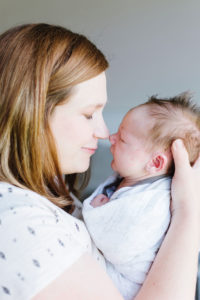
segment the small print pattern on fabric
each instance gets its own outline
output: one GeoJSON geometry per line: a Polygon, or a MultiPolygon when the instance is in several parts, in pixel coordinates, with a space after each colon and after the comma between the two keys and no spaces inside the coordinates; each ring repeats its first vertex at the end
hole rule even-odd
{"type": "MultiPolygon", "coordinates": [[[[5,183],[0,183],[0,281],[0,300],[26,300],[30,299],[46,286],[54,280],[65,270],[78,260],[83,253],[87,252],[92,253],[92,247],[90,238],[83,222],[68,214],[45,198],[31,191],[24,190],[5,183]]],[[[99,260],[99,255],[96,249],[96,259],[99,260]]]]}

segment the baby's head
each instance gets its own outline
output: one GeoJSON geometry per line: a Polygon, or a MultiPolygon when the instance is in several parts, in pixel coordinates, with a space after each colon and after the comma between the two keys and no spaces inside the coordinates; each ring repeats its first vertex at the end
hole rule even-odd
{"type": "Polygon", "coordinates": [[[113,155],[113,160],[111,164],[112,168],[119,173],[122,177],[126,177],[134,180],[138,180],[154,176],[165,174],[172,174],[174,169],[171,151],[171,145],[174,140],[178,138],[182,139],[189,154],[190,163],[193,164],[200,152],[200,109],[195,106],[191,101],[191,96],[187,93],[183,93],[173,98],[165,99],[159,99],[155,97],[151,97],[147,102],[132,109],[126,114],[122,121],[116,134],[110,136],[111,148],[111,152],[113,155]]]}

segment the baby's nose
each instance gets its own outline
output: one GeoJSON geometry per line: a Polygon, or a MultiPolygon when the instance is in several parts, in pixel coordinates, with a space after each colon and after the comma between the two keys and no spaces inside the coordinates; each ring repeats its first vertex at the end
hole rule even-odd
{"type": "Polygon", "coordinates": [[[109,136],[109,138],[111,145],[115,144],[116,140],[116,134],[113,134],[109,136]]]}

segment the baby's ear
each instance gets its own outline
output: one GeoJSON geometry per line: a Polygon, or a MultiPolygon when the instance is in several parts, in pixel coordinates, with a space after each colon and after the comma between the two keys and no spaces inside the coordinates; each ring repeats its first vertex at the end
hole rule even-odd
{"type": "Polygon", "coordinates": [[[163,153],[155,153],[153,156],[146,165],[146,171],[150,174],[154,174],[163,171],[165,171],[166,168],[168,163],[168,156],[163,153]]]}

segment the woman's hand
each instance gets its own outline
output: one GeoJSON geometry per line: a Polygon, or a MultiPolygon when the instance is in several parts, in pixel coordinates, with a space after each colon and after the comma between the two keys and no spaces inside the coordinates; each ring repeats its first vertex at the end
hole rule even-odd
{"type": "Polygon", "coordinates": [[[172,208],[171,206],[172,214],[172,218],[176,214],[180,214],[185,217],[189,216],[190,217],[194,217],[196,216],[200,224],[200,158],[196,161],[193,167],[191,167],[188,158],[188,154],[183,144],[182,140],[178,139],[173,143],[172,148],[172,152],[175,164],[175,173],[172,182],[171,192],[172,194],[172,208]]]}
{"type": "Polygon", "coordinates": [[[175,173],[172,182],[172,219],[167,233],[144,283],[135,300],[170,300],[174,299],[179,300],[191,300],[195,298],[195,291],[197,271],[199,246],[200,228],[200,159],[197,160],[192,168],[189,163],[187,152],[183,145],[182,141],[176,140],[172,146],[172,152],[175,164],[175,173]]]}

